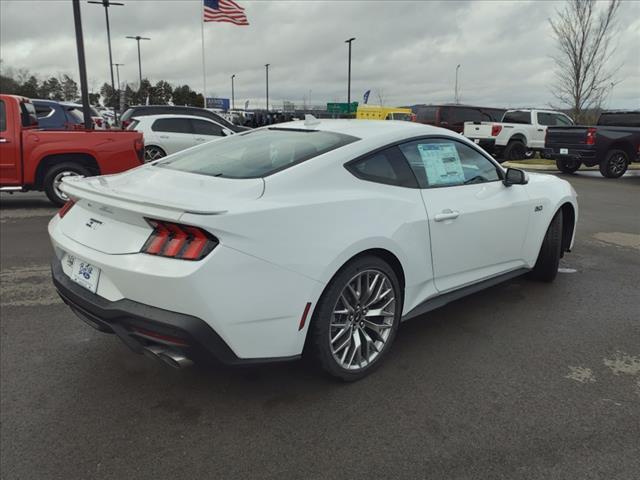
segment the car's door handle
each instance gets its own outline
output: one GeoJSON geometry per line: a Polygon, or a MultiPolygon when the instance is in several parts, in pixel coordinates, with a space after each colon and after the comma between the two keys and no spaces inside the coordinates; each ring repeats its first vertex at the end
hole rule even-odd
{"type": "Polygon", "coordinates": [[[536,131],[542,132],[545,130],[543,129],[539,129],[536,131]]]}
{"type": "Polygon", "coordinates": [[[0,137],[0,143],[10,143],[8,139],[0,137]]]}
{"type": "Polygon", "coordinates": [[[434,221],[439,222],[447,220],[451,220],[455,219],[459,216],[460,212],[456,211],[452,211],[451,209],[445,209],[440,213],[436,215],[435,214],[434,221]]]}
{"type": "Polygon", "coordinates": [[[169,139],[169,136],[165,135],[160,135],[159,138],[165,139],[169,139]]]}
{"type": "Polygon", "coordinates": [[[205,141],[205,138],[199,137],[194,140],[198,141],[205,141]]]}

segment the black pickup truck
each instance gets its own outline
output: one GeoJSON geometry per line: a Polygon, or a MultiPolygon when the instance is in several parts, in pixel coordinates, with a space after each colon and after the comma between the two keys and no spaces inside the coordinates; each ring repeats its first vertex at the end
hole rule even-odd
{"type": "Polygon", "coordinates": [[[600,116],[596,126],[578,126],[548,127],[545,140],[545,156],[556,160],[557,169],[565,173],[573,173],[579,169],[581,165],[590,166],[598,165],[602,176],[609,178],[617,178],[623,175],[626,171],[630,162],[640,161],[640,110],[633,111],[619,111],[603,112],[600,116]]]}

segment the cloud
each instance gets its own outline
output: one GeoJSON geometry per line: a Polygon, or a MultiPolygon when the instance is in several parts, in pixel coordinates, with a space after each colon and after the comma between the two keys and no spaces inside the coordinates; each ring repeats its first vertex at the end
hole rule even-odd
{"type": "MultiPolygon", "coordinates": [[[[250,99],[253,106],[265,101],[265,63],[270,63],[270,97],[272,105],[286,99],[299,103],[309,95],[314,104],[346,100],[347,68],[347,47],[343,40],[353,36],[352,97],[359,100],[365,90],[383,91],[388,104],[452,102],[456,64],[460,64],[460,85],[463,102],[491,106],[523,106],[546,105],[552,101],[551,86],[555,45],[547,20],[562,3],[555,1],[269,1],[238,0],[245,7],[251,26],[244,27],[218,23],[205,23],[208,95],[230,97],[230,75],[235,74],[236,102],[250,99]]],[[[138,34],[153,39],[142,43],[142,74],[153,82],[164,79],[173,84],[188,84],[197,90],[202,90],[200,0],[125,0],[125,7],[111,7],[110,13],[114,62],[126,64],[120,69],[122,81],[137,83],[138,71],[136,42],[123,37],[138,34]]],[[[0,40],[3,68],[27,68],[42,77],[63,72],[78,78],[72,11],[69,0],[1,0],[0,5],[0,40]]],[[[640,2],[626,1],[621,8],[617,39],[618,48],[610,63],[622,66],[619,75],[623,82],[615,88],[608,101],[610,108],[627,108],[640,106],[640,2]]],[[[96,89],[109,78],[104,8],[81,2],[90,88],[96,89]]]]}

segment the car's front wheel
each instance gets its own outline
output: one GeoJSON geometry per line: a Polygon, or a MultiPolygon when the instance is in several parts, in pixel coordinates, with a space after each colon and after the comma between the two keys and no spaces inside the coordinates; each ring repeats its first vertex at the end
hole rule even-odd
{"type": "Polygon", "coordinates": [[[546,282],[551,282],[556,278],[558,270],[562,249],[563,216],[562,211],[558,211],[553,218],[547,230],[535,265],[530,274],[534,279],[546,282]]]}
{"type": "Polygon", "coordinates": [[[356,259],[345,266],[331,281],[325,290],[315,310],[308,334],[308,352],[321,368],[333,376],[346,381],[353,381],[362,378],[379,365],[393,343],[400,321],[403,296],[397,276],[391,267],[379,257],[365,256],[356,259]]]}

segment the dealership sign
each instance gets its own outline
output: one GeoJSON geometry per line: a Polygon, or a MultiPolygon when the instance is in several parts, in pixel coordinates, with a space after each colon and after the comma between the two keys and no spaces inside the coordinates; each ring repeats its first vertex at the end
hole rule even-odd
{"type": "Polygon", "coordinates": [[[228,98],[224,98],[206,97],[206,108],[212,108],[224,110],[229,110],[230,106],[230,101],[228,98]]]}

